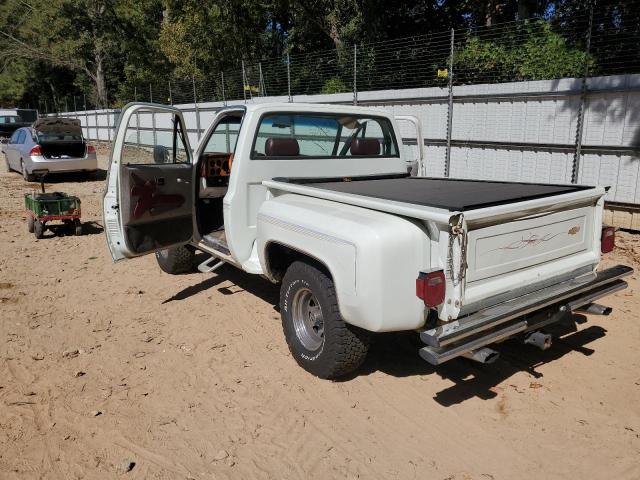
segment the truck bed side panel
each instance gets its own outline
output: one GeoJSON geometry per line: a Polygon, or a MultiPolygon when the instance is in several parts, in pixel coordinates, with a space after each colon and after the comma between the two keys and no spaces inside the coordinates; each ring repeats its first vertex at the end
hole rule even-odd
{"type": "Polygon", "coordinates": [[[269,275],[269,267],[265,258],[265,250],[272,242],[280,244],[309,255],[327,266],[335,283],[341,313],[345,321],[371,331],[397,331],[419,328],[424,324],[425,316],[424,304],[415,295],[415,281],[420,271],[429,267],[431,250],[428,234],[419,223],[381,212],[310,197],[291,194],[285,194],[264,202],[258,214],[258,253],[264,271],[269,275]]]}

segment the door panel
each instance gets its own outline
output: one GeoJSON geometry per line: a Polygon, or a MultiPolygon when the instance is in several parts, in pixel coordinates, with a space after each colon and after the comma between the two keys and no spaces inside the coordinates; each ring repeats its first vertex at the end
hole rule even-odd
{"type": "Polygon", "coordinates": [[[123,109],[118,125],[110,166],[103,206],[107,239],[114,260],[138,256],[189,242],[193,235],[193,194],[191,153],[181,112],[172,107],[149,104],[137,103],[128,105],[123,109]]]}
{"type": "Polygon", "coordinates": [[[191,164],[169,164],[167,165],[139,165],[125,166],[123,170],[124,174],[121,179],[121,191],[128,194],[122,195],[121,212],[126,242],[134,253],[142,253],[162,248],[169,245],[188,242],[192,237],[191,178],[191,164]]]}

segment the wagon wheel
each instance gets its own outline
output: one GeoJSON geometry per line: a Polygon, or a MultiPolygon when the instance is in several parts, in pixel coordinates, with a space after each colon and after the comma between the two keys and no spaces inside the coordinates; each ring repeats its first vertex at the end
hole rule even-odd
{"type": "Polygon", "coordinates": [[[83,234],[83,226],[80,220],[74,220],[73,226],[74,228],[74,235],[79,236],[83,234]]]}
{"type": "Polygon", "coordinates": [[[29,233],[34,233],[34,217],[31,215],[27,215],[26,220],[29,233]]]}
{"type": "Polygon", "coordinates": [[[34,232],[33,232],[36,238],[39,239],[43,237],[44,232],[46,228],[44,223],[39,220],[35,220],[34,225],[34,232]]]}

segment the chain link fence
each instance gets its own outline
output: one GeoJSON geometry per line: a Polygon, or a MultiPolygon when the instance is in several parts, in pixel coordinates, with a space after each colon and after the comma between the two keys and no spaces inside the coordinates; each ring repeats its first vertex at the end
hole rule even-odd
{"type": "MultiPolygon", "coordinates": [[[[204,78],[161,78],[149,83],[123,82],[108,106],[115,109],[130,101],[146,101],[170,104],[237,101],[269,96],[282,96],[294,101],[296,96],[325,93],[352,93],[353,102],[357,104],[358,92],[378,90],[451,86],[609,75],[640,72],[640,12],[616,19],[615,15],[590,12],[566,18],[536,19],[510,22],[464,30],[453,30],[378,42],[345,46],[339,49],[291,55],[258,61],[240,61],[236,68],[212,73],[204,78]]],[[[53,99],[42,98],[38,107],[44,113],[101,108],[86,97],[69,96],[53,99]]]]}

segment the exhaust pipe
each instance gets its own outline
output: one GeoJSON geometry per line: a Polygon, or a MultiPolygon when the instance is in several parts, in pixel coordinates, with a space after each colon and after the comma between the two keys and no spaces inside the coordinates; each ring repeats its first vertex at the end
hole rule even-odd
{"type": "Polygon", "coordinates": [[[552,337],[550,334],[539,331],[535,331],[525,337],[524,342],[526,344],[532,345],[542,350],[546,350],[550,348],[552,344],[552,337]]]}
{"type": "Polygon", "coordinates": [[[612,308],[595,303],[591,303],[584,306],[578,310],[581,311],[593,314],[600,315],[608,316],[612,312],[612,308]]]}
{"type": "Polygon", "coordinates": [[[466,358],[485,364],[490,364],[496,361],[499,356],[499,352],[496,351],[487,347],[486,347],[470,351],[462,355],[466,358]]]}

